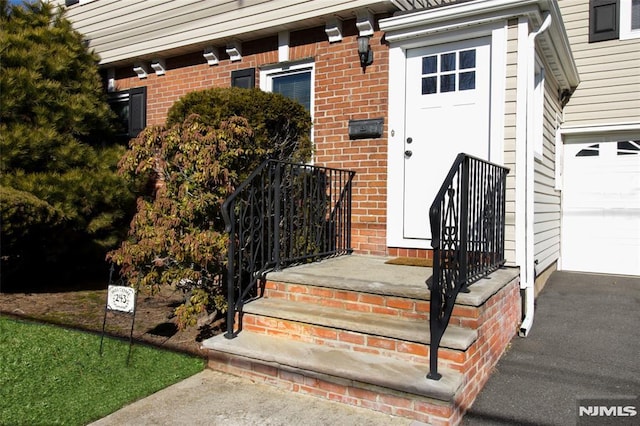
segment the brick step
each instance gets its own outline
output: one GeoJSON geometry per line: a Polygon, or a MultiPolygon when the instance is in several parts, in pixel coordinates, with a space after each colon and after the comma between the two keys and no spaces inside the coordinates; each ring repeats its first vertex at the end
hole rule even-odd
{"type": "MultiPolygon", "coordinates": [[[[267,298],[276,298],[324,306],[405,318],[428,320],[430,295],[425,282],[432,272],[431,268],[389,265],[385,263],[386,258],[351,255],[288,268],[268,274],[263,296],[267,298]]],[[[475,329],[481,326],[480,318],[483,304],[503,286],[505,280],[509,280],[514,275],[514,270],[502,269],[493,273],[489,278],[481,280],[471,285],[469,293],[459,293],[449,324],[475,329]]]]}
{"type": "MultiPolygon", "coordinates": [[[[363,352],[377,353],[387,356],[397,356],[402,359],[413,359],[428,362],[428,345],[430,341],[429,322],[424,320],[400,318],[302,303],[279,299],[269,299],[263,298],[244,305],[243,330],[264,334],[274,335],[336,347],[341,347],[363,352]]],[[[440,351],[443,359],[458,357],[460,351],[466,351],[478,337],[477,331],[452,325],[447,330],[441,341],[440,351]],[[444,354],[449,349],[454,350],[454,354],[444,354]]]]}
{"type": "Polygon", "coordinates": [[[454,370],[442,369],[443,377],[438,381],[426,379],[426,370],[424,365],[343,349],[324,346],[277,337],[245,332],[230,340],[220,335],[204,341],[202,347],[209,350],[209,368],[266,382],[292,391],[310,394],[339,402],[363,407],[421,421],[430,424],[447,424],[458,419],[459,413],[454,402],[463,388],[464,376],[454,370]]]}

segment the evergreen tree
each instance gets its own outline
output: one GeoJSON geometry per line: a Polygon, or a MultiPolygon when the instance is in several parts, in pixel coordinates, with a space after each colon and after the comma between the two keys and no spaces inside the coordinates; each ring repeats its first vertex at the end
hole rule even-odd
{"type": "Polygon", "coordinates": [[[73,267],[103,262],[106,251],[116,246],[126,227],[125,223],[133,198],[124,181],[116,172],[118,160],[126,149],[114,143],[114,114],[109,108],[99,75],[97,54],[88,51],[81,35],[72,28],[62,9],[43,2],[10,6],[6,0],[0,0],[0,209],[2,224],[1,246],[2,278],[5,284],[13,271],[15,280],[23,281],[28,271],[43,271],[51,278],[51,271],[73,273],[73,267]]]}

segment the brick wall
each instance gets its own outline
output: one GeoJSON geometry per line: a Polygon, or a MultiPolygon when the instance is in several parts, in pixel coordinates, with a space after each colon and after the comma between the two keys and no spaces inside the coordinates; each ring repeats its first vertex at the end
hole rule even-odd
{"type": "MultiPolygon", "coordinates": [[[[315,104],[313,133],[315,146],[315,164],[326,166],[356,170],[353,194],[352,245],[357,252],[365,254],[387,254],[386,231],[387,114],[388,108],[388,49],[379,30],[371,37],[370,45],[374,55],[374,62],[364,70],[360,67],[357,49],[355,21],[344,21],[343,26],[343,41],[329,44],[323,26],[291,33],[289,56],[291,61],[314,57],[315,67],[315,104]],[[352,119],[367,119],[385,118],[383,137],[376,139],[348,140],[348,122],[352,119]]],[[[120,90],[143,86],[147,87],[147,125],[164,123],[168,110],[175,101],[188,92],[214,87],[229,87],[231,83],[231,71],[256,67],[256,87],[259,87],[259,67],[278,62],[277,36],[242,43],[242,61],[232,62],[223,55],[218,65],[209,66],[202,56],[202,50],[186,55],[166,59],[166,74],[159,77],[152,73],[145,79],[139,79],[129,66],[116,70],[116,87],[120,90]]]]}

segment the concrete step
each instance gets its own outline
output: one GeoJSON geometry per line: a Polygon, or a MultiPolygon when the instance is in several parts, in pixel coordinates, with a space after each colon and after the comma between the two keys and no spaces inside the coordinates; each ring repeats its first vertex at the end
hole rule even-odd
{"type": "MultiPolygon", "coordinates": [[[[203,342],[203,348],[210,350],[211,368],[229,364],[238,366],[249,373],[257,371],[277,379],[293,378],[292,374],[318,379],[346,388],[350,387],[362,389],[379,394],[402,396],[409,400],[416,396],[444,402],[452,402],[463,384],[463,375],[456,371],[442,368],[443,377],[437,381],[426,379],[427,370],[424,365],[343,349],[329,347],[277,337],[244,332],[233,339],[227,339],[222,335],[216,336],[203,342]]],[[[339,389],[333,389],[334,393],[340,393],[339,389]]],[[[306,383],[304,379],[298,378],[301,382],[306,383]]],[[[350,396],[355,397],[353,391],[350,396]]]]}
{"type": "MultiPolygon", "coordinates": [[[[243,326],[250,331],[267,333],[271,330],[276,330],[284,334],[304,334],[322,336],[325,342],[335,335],[335,340],[352,343],[356,341],[355,336],[350,334],[348,339],[341,339],[339,331],[348,331],[361,336],[362,345],[367,347],[371,336],[396,341],[398,345],[407,342],[429,345],[430,339],[429,324],[427,320],[396,317],[303,303],[281,299],[264,298],[250,302],[244,306],[243,326]],[[313,326],[322,327],[327,331],[319,334],[313,326]],[[299,323],[296,328],[292,323],[299,323]],[[273,318],[277,321],[268,321],[273,318]],[[334,331],[333,335],[328,332],[334,331]]],[[[441,342],[441,348],[446,348],[464,351],[477,339],[477,331],[452,325],[447,328],[441,342]]],[[[378,348],[380,339],[375,340],[378,348]]]]}

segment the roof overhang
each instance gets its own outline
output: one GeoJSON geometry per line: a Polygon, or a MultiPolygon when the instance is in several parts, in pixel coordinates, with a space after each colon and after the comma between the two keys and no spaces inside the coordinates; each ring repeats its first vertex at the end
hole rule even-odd
{"type": "Polygon", "coordinates": [[[392,44],[404,44],[416,39],[438,35],[448,32],[464,30],[472,32],[474,28],[515,18],[525,17],[529,20],[531,29],[535,30],[542,24],[545,14],[550,13],[552,20],[550,28],[538,37],[540,48],[562,90],[574,91],[580,81],[578,71],[570,46],[568,38],[557,2],[552,0],[473,0],[434,8],[401,13],[379,21],[380,29],[385,32],[385,39],[392,44]]]}

